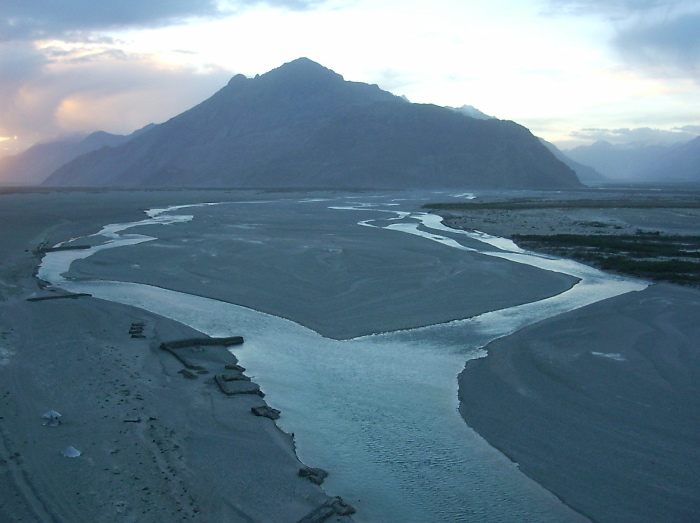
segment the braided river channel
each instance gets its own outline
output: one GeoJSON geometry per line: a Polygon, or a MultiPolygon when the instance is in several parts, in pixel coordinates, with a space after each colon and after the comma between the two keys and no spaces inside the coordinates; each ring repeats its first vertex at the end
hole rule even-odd
{"type": "Polygon", "coordinates": [[[420,210],[423,202],[462,199],[470,195],[371,193],[249,193],[238,201],[148,210],[143,221],[107,225],[94,235],[65,243],[91,245],[91,249],[54,251],[45,256],[38,276],[58,287],[133,306],[176,320],[211,336],[244,335],[245,343],[233,350],[253,380],[261,386],[270,405],[281,410],[280,429],[294,434],[298,456],[304,463],[330,472],[322,487],[331,495],[339,495],[357,509],[356,521],[566,522],[586,520],[530,478],[465,424],[458,411],[457,378],[468,359],[486,357],[485,344],[529,324],[612,296],[643,289],[643,283],[605,274],[581,264],[525,252],[509,241],[477,232],[453,230],[443,226],[439,217],[420,210]]]}

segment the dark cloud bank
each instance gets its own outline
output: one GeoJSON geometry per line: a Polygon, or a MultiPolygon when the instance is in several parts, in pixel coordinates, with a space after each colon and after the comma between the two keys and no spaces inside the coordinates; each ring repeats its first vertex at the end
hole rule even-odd
{"type": "Polygon", "coordinates": [[[667,72],[685,72],[695,79],[700,81],[700,12],[686,14],[652,23],[639,24],[621,31],[613,42],[624,58],[631,63],[645,67],[661,67],[667,72]]]}
{"type": "Polygon", "coordinates": [[[700,81],[700,4],[695,0],[548,0],[546,12],[551,15],[564,14],[586,16],[600,16],[614,24],[616,34],[610,45],[628,65],[651,76],[673,76],[691,78],[700,81]]]}
{"type": "Polygon", "coordinates": [[[0,5],[0,41],[60,38],[70,34],[78,36],[91,32],[130,27],[155,27],[177,24],[190,19],[207,19],[222,18],[256,4],[265,4],[270,6],[293,10],[303,10],[312,8],[322,3],[322,0],[244,0],[232,2],[220,2],[216,0],[118,0],[64,0],[59,2],[42,0],[1,0],[0,5]]]}
{"type": "Polygon", "coordinates": [[[2,4],[2,18],[0,22],[0,39],[5,41],[12,40],[31,40],[61,37],[68,33],[102,30],[129,27],[166,25],[194,17],[214,17],[221,14],[214,0],[207,0],[195,2],[188,0],[120,0],[119,2],[86,0],[73,0],[58,2],[48,2],[40,0],[4,0],[2,4]]]}

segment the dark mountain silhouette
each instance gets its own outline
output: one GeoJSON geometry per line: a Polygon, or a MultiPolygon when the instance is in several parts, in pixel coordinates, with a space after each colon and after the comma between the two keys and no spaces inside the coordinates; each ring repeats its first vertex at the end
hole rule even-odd
{"type": "Polygon", "coordinates": [[[343,77],[304,57],[252,79],[237,74],[225,87],[204,102],[118,147],[99,149],[69,162],[51,175],[44,185],[134,186],[325,187],[424,188],[451,187],[494,188],[567,188],[581,185],[573,171],[556,159],[526,128],[509,121],[474,119],[446,108],[410,103],[373,85],[345,81],[343,77]]]}
{"type": "Polygon", "coordinates": [[[99,131],[86,136],[82,136],[46,143],[37,144],[16,155],[0,158],[0,184],[15,185],[33,185],[42,183],[57,169],[68,162],[82,155],[106,146],[114,147],[149,129],[151,125],[126,136],[99,131]]]}
{"type": "Polygon", "coordinates": [[[700,182],[700,136],[682,145],[676,147],[659,157],[649,166],[640,173],[639,178],[641,181],[652,182],[660,182],[681,183],[690,182],[695,183],[700,182]]]}

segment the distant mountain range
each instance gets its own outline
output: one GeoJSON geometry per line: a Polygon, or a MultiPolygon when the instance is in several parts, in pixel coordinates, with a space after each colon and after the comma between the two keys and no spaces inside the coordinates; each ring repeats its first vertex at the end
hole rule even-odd
{"type": "Polygon", "coordinates": [[[700,182],[700,137],[684,144],[630,144],[614,145],[606,141],[599,141],[591,145],[578,147],[564,152],[571,159],[594,168],[612,181],[669,183],[700,182]]]}
{"type": "Polygon", "coordinates": [[[42,183],[57,169],[68,162],[86,153],[105,147],[115,147],[144,132],[151,128],[153,123],[129,135],[116,135],[101,131],[95,132],[87,136],[80,136],[47,143],[36,144],[25,151],[16,155],[0,158],[0,184],[11,185],[33,185],[42,183]]]}
{"type": "Polygon", "coordinates": [[[306,187],[432,188],[469,188],[540,189],[580,187],[580,183],[573,171],[555,157],[525,128],[511,121],[472,118],[460,111],[432,105],[414,104],[369,84],[344,81],[343,77],[304,57],[252,79],[238,74],[224,88],[199,105],[116,146],[103,147],[73,159],[55,171],[43,184],[51,186],[306,187]]]}
{"type": "Polygon", "coordinates": [[[603,175],[594,168],[576,161],[568,156],[553,144],[541,138],[540,140],[554,156],[572,169],[577,175],[580,181],[585,184],[595,184],[610,183],[610,179],[603,175]]]}
{"type": "Polygon", "coordinates": [[[700,182],[700,136],[684,144],[675,146],[670,150],[660,156],[648,166],[639,173],[640,181],[656,182],[660,181],[685,183],[686,182],[700,182]]]}

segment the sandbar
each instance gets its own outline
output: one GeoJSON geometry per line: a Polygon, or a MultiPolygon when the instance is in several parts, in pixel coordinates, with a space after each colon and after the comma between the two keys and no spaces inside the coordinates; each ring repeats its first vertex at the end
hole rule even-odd
{"type": "MultiPolygon", "coordinates": [[[[654,284],[642,291],[625,294],[539,322],[487,345],[488,357],[469,361],[459,377],[460,412],[468,424],[518,465],[521,470],[591,520],[605,522],[700,521],[700,325],[700,290],[671,284],[654,284]]],[[[609,224],[609,234],[659,230],[671,234],[697,234],[699,215],[696,209],[646,210],[615,209],[563,211],[555,210],[467,212],[453,214],[448,220],[453,226],[477,229],[494,235],[575,233],[590,234],[602,223],[609,224]]]]}
{"type": "Polygon", "coordinates": [[[295,454],[293,437],[279,430],[272,419],[253,415],[250,408],[264,405],[264,399],[256,394],[224,395],[212,378],[227,365],[235,365],[224,348],[194,348],[191,356],[204,362],[193,376],[185,375],[182,363],[160,347],[161,342],[203,336],[185,326],[138,309],[83,296],[72,299],[26,300],[62,292],[43,286],[34,276],[39,258],[37,248],[98,231],[104,224],[142,219],[144,208],[225,199],[227,191],[83,191],[17,190],[0,194],[0,251],[0,492],[0,521],[120,522],[125,521],[298,521],[333,500],[319,486],[298,475],[303,465],[295,454]],[[62,414],[60,426],[45,426],[41,415],[52,409],[62,414]],[[70,459],[60,453],[69,446],[79,450],[81,455],[70,459]]]}

